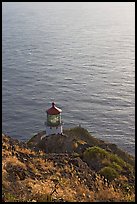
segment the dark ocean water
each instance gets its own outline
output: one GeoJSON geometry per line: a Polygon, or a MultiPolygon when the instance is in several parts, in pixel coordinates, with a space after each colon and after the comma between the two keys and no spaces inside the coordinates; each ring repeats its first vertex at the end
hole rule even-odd
{"type": "Polygon", "coordinates": [[[116,144],[128,152],[134,155],[135,145],[135,7],[133,2],[117,2],[98,3],[90,2],[86,3],[82,2],[45,2],[41,3],[31,2],[32,3],[13,2],[9,3],[2,3],[2,124],[3,132],[21,140],[27,140],[34,134],[45,129],[44,123],[46,119],[46,115],[45,110],[51,106],[51,102],[54,100],[57,106],[63,110],[62,115],[65,128],[72,127],[81,124],[82,127],[86,128],[96,137],[116,144]]]}

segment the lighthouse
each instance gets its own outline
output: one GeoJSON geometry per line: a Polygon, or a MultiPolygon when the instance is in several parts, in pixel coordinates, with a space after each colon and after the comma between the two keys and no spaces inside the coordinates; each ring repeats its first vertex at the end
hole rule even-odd
{"type": "Polygon", "coordinates": [[[56,107],[54,102],[52,102],[52,107],[50,108],[46,111],[47,113],[47,122],[45,122],[46,126],[46,136],[54,134],[56,135],[57,134],[62,134],[63,132],[62,127],[61,114],[62,110],[57,107],[56,107]]]}

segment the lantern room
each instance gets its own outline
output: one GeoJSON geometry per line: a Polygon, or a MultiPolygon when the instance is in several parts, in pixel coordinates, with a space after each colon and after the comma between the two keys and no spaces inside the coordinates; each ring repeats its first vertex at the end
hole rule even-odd
{"type": "Polygon", "coordinates": [[[47,122],[45,123],[46,125],[46,135],[57,134],[62,134],[62,129],[61,114],[62,110],[57,107],[56,107],[54,102],[52,102],[52,107],[50,108],[46,111],[47,113],[47,122]]]}

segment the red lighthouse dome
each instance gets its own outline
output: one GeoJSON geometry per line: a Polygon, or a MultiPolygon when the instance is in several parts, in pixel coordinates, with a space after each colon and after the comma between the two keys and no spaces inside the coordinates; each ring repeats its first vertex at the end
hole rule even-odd
{"type": "Polygon", "coordinates": [[[56,107],[54,102],[52,102],[52,107],[46,111],[48,113],[46,114],[52,115],[56,115],[61,113],[63,111],[57,107],[56,107]]]}

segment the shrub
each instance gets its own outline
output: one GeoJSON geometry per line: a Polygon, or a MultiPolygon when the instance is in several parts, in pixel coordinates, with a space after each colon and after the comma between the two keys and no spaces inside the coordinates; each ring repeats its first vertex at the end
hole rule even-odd
{"type": "Polygon", "coordinates": [[[109,160],[109,153],[105,150],[99,147],[95,146],[94,147],[90,147],[85,150],[83,154],[83,160],[88,164],[90,168],[96,170],[94,171],[99,171],[102,167],[106,166],[106,161],[104,164],[104,160],[110,161],[109,160]]]}
{"type": "Polygon", "coordinates": [[[17,202],[17,198],[15,197],[16,196],[10,193],[5,193],[4,195],[6,202],[17,202]]]}
{"type": "Polygon", "coordinates": [[[123,167],[126,166],[126,162],[121,158],[115,154],[110,154],[110,160],[114,162],[123,167]]]}
{"type": "Polygon", "coordinates": [[[83,159],[88,163],[90,167],[94,168],[95,170],[99,170],[104,167],[110,167],[114,169],[118,172],[121,173],[125,168],[126,170],[127,171],[132,172],[132,166],[128,164],[121,158],[117,155],[109,152],[104,149],[101,148],[97,146],[93,146],[95,147],[91,147],[87,148],[83,154],[83,159]]]}
{"type": "Polygon", "coordinates": [[[93,146],[95,147],[91,147],[87,148],[85,152],[84,153],[84,157],[86,157],[92,159],[98,159],[109,158],[109,153],[105,150],[97,146],[93,146]]]}
{"type": "Polygon", "coordinates": [[[115,162],[113,162],[108,165],[108,166],[114,169],[119,172],[123,171],[122,170],[122,167],[115,162]]]}
{"type": "Polygon", "coordinates": [[[100,170],[100,174],[106,178],[107,180],[111,181],[119,176],[119,175],[115,169],[111,167],[104,167],[100,170]]]}

